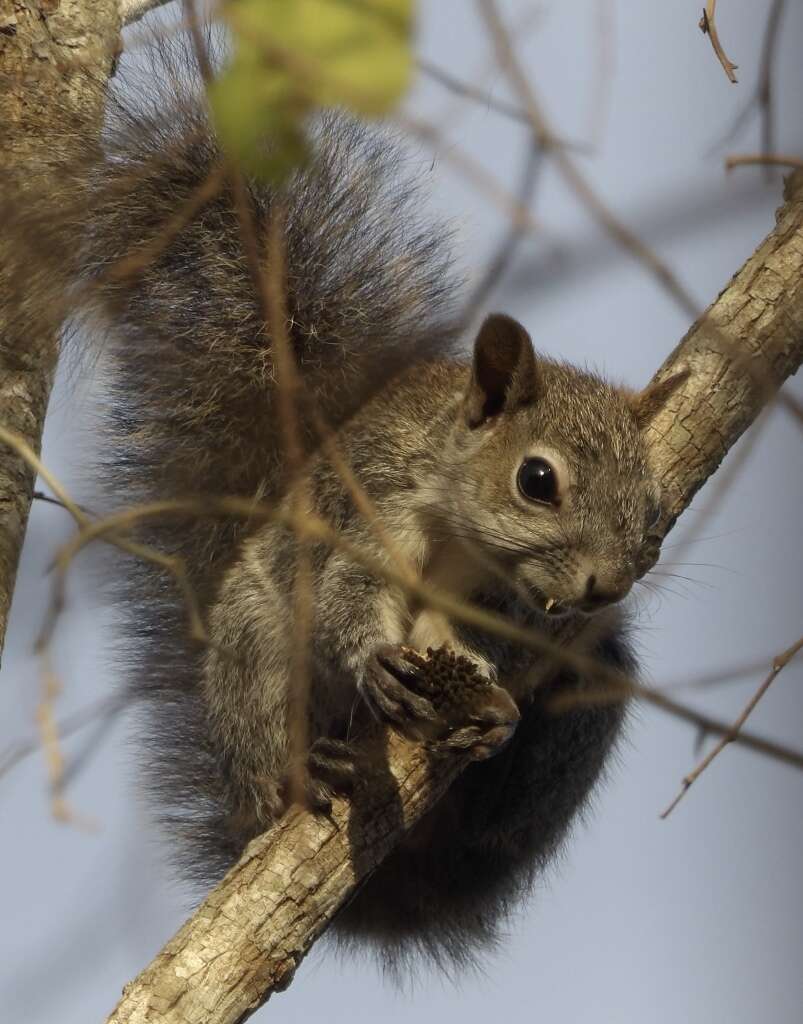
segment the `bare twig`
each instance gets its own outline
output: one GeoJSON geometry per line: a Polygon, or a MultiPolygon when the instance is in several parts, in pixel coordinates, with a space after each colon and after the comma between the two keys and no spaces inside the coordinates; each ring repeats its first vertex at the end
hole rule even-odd
{"type": "Polygon", "coordinates": [[[755,676],[772,658],[766,657],[746,663],[726,668],[720,668],[689,678],[679,679],[662,684],[661,689],[664,693],[681,690],[706,689],[712,687],[731,683],[746,678],[755,676]]]}
{"type": "MultiPolygon", "coordinates": [[[[656,708],[695,727],[701,735],[730,736],[733,726],[704,712],[699,711],[668,695],[666,688],[641,686],[628,681],[627,689],[623,690],[620,682],[615,686],[596,686],[577,693],[558,696],[550,700],[550,708],[556,714],[561,714],[577,708],[619,703],[626,697],[631,697],[656,708]]],[[[771,759],[803,771],[803,753],[773,740],[740,730],[730,741],[771,759]]],[[[605,674],[598,671],[598,678],[605,674]]]]}
{"type": "Polygon", "coordinates": [[[594,78],[592,89],[590,124],[589,136],[592,141],[592,148],[597,149],[602,145],[609,116],[616,62],[616,0],[596,0],[595,13],[594,35],[597,45],[594,78]]]}
{"type": "MultiPolygon", "coordinates": [[[[520,244],[527,232],[524,226],[513,222],[498,245],[481,278],[464,305],[461,316],[461,321],[468,326],[482,308],[512,262],[520,244]]],[[[529,208],[536,188],[542,163],[543,152],[535,140],[531,140],[526,155],[516,199],[520,207],[529,208]]]]}
{"type": "MultiPolygon", "coordinates": [[[[111,534],[106,538],[107,542],[134,556],[151,562],[166,570],[173,576],[186,602],[191,637],[206,645],[209,641],[194,592],[190,586],[184,563],[178,557],[166,555],[154,548],[111,534]]],[[[50,470],[45,466],[24,438],[0,425],[0,442],[13,449],[26,465],[44,480],[61,506],[67,510],[78,525],[85,529],[91,525],[91,519],[86,510],[74,502],[63,486],[50,470]]],[[[64,604],[63,579],[54,589],[54,596],[50,611],[36,642],[36,651],[41,654],[47,650],[55,623],[64,604]]]]}
{"type": "MultiPolygon", "coordinates": [[[[424,59],[419,59],[418,64],[420,70],[454,94],[526,126],[530,124],[529,116],[519,107],[495,96],[471,83],[463,81],[444,69],[424,59]]],[[[588,153],[591,147],[586,143],[561,139],[557,139],[556,144],[578,153],[588,153]]]]}
{"type": "Polygon", "coordinates": [[[165,6],[173,0],[119,0],[119,12],[122,23],[125,27],[138,21],[151,11],[162,6],[165,6]]]}
{"type": "MultiPolygon", "coordinates": [[[[209,498],[159,501],[123,510],[84,527],[58,551],[55,563],[60,574],[65,574],[78,552],[97,539],[119,535],[150,519],[198,517],[233,517],[255,522],[273,522],[282,524],[311,543],[322,543],[337,550],[375,576],[398,586],[422,606],[441,612],[450,619],[513,642],[542,655],[546,666],[564,665],[578,672],[597,679],[606,686],[587,691],[573,699],[572,704],[616,702],[637,697],[714,734],[723,735],[731,729],[729,725],[698,713],[657,690],[642,687],[631,678],[569,644],[576,636],[562,635],[555,639],[537,630],[520,626],[504,616],[456,598],[452,594],[373,557],[311,512],[299,519],[292,510],[265,502],[235,498],[209,498]]],[[[803,767],[803,756],[770,742],[740,734],[736,741],[787,763],[803,767]]],[[[533,688],[532,678],[507,681],[507,688],[516,696],[533,688]]],[[[555,710],[564,709],[556,703],[555,710]]]]}
{"type": "MultiPolygon", "coordinates": [[[[724,142],[734,138],[741,130],[755,108],[758,107],[761,118],[761,127],[762,153],[769,154],[775,150],[775,114],[773,100],[773,76],[777,43],[779,38],[779,28],[786,0],[773,0],[767,18],[762,45],[758,83],[750,99],[736,118],[726,136],[724,142]]],[[[767,165],[766,176],[771,177],[772,172],[771,167],[767,165]]]]}
{"type": "MultiPolygon", "coordinates": [[[[55,723],[55,732],[62,740],[93,723],[100,722],[105,725],[129,703],[127,695],[105,696],[55,723]]],[[[42,748],[41,737],[24,739],[10,745],[0,756],[0,778],[12,770],[18,763],[42,748]]],[[[65,780],[73,776],[75,769],[75,762],[67,763],[63,776],[65,780]]]]}
{"type": "Polygon", "coordinates": [[[788,167],[798,169],[803,169],[803,157],[789,155],[765,153],[757,154],[744,154],[727,157],[725,161],[725,169],[729,171],[738,166],[759,165],[788,167]]]}
{"type": "Polygon", "coordinates": [[[496,98],[487,91],[471,83],[461,80],[448,71],[424,59],[418,59],[419,70],[454,94],[502,115],[521,124],[528,125],[529,119],[526,113],[520,108],[504,100],[496,98]]]}
{"type": "Polygon", "coordinates": [[[665,820],[683,798],[692,785],[729,743],[733,742],[739,735],[744,724],[779,673],[803,647],[803,636],[795,644],[774,659],[769,673],[748,702],[731,728],[689,774],[684,777],[680,792],[660,815],[665,820]]]}
{"type": "Polygon", "coordinates": [[[726,55],[719,39],[715,21],[716,0],[707,0],[707,4],[702,14],[699,24],[701,31],[709,36],[714,51],[730,82],[734,84],[738,82],[735,72],[738,68],[726,55]]]}
{"type": "MultiPolygon", "coordinates": [[[[31,498],[35,501],[40,501],[43,503],[50,504],[69,512],[68,508],[63,501],[55,497],[49,495],[39,490],[34,490],[31,498]]],[[[76,506],[87,514],[89,514],[88,510],[83,506],[78,505],[80,506],[76,506]]]]}
{"type": "MultiPolygon", "coordinates": [[[[284,242],[284,212],[279,208],[274,214],[268,237],[268,269],[261,272],[264,277],[273,354],[277,373],[277,404],[290,476],[293,517],[300,522],[307,514],[313,504],[309,478],[302,473],[305,455],[301,441],[301,427],[298,405],[303,386],[287,334],[287,321],[284,242]]],[[[288,715],[291,760],[290,797],[297,803],[303,803],[306,785],[305,757],[309,744],[307,715],[310,687],[310,643],[313,614],[313,585],[310,544],[297,532],[295,554],[295,573],[293,587],[293,638],[288,715]]]]}
{"type": "Polygon", "coordinates": [[[490,33],[500,66],[508,76],[529,118],[534,135],[541,146],[548,152],[565,181],[594,218],[612,238],[642,264],[690,317],[697,317],[699,306],[666,263],[609,210],[566,151],[556,144],[556,136],[537,99],[529,80],[513,47],[509,33],[502,20],[495,0],[477,0],[479,10],[490,33]]]}
{"type": "Polygon", "coordinates": [[[397,117],[402,126],[410,133],[416,135],[430,146],[437,147],[440,158],[446,163],[450,164],[475,188],[503,210],[510,217],[513,227],[518,231],[538,231],[540,226],[529,209],[512,194],[479,162],[464,150],[450,144],[444,146],[441,133],[435,126],[410,114],[399,114],[397,117]]]}
{"type": "Polygon", "coordinates": [[[66,822],[71,820],[73,816],[63,796],[64,761],[55,720],[54,709],[55,702],[61,691],[61,684],[48,664],[42,674],[42,696],[36,712],[36,718],[40,734],[41,746],[44,751],[50,785],[52,815],[56,820],[66,822]]]}

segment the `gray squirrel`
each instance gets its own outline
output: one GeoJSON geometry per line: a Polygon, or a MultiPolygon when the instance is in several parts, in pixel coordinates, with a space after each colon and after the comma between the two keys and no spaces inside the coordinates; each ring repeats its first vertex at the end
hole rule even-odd
{"type": "MultiPolygon", "coordinates": [[[[423,219],[421,189],[405,175],[403,154],[387,132],[367,129],[336,113],[322,118],[314,129],[312,160],[280,192],[248,179],[246,201],[263,255],[277,204],[282,206],[287,288],[287,331],[310,400],[299,408],[313,511],[382,565],[390,557],[323,452],[304,410],[312,405],[336,434],[340,450],[373,503],[385,532],[426,581],[547,635],[563,616],[595,616],[593,657],[628,674],[636,670],[620,600],[656,560],[649,530],[660,510],[660,491],[650,472],[643,431],[673,384],[634,393],[536,353],[524,326],[499,313],[488,317],[463,355],[448,229],[423,219]]],[[[160,44],[138,106],[113,101],[101,153],[91,164],[91,216],[81,259],[96,328],[101,327],[110,400],[103,445],[105,486],[117,503],[237,495],[287,503],[287,472],[278,420],[271,344],[249,269],[235,197],[228,182],[132,277],[110,272],[189,203],[222,160],[199,88],[167,44],[160,44]]],[[[311,800],[324,804],[340,761],[345,776],[355,724],[369,714],[414,733],[435,712],[413,687],[399,654],[403,647],[452,649],[509,692],[522,718],[512,738],[495,756],[472,763],[444,798],[365,884],[332,926],[344,943],[369,943],[389,965],[421,954],[451,970],[495,945],[505,916],[518,906],[581,814],[615,747],[626,714],[621,701],[554,714],[548,705],[555,693],[594,683],[564,669],[536,688],[527,682],[539,659],[531,651],[417,605],[402,590],[360,567],[339,551],[317,543],[312,548],[313,613],[309,715],[311,800]]],[[[211,883],[231,865],[252,836],[266,829],[285,809],[290,752],[287,725],[297,541],[282,525],[190,516],[144,524],[141,537],[184,560],[212,642],[200,645],[189,636],[184,599],[165,572],[133,560],[116,583],[127,612],[122,653],[132,693],[147,710],[139,733],[145,768],[162,819],[175,833],[185,876],[211,883]]]]}

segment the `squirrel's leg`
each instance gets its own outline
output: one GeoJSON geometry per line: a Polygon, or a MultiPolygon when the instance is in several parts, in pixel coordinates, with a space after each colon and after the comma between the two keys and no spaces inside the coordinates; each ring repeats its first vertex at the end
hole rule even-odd
{"type": "Polygon", "coordinates": [[[404,644],[408,639],[410,619],[404,596],[394,588],[337,553],[332,553],[321,576],[317,612],[319,623],[316,632],[316,657],[346,683],[354,697],[359,696],[376,718],[388,721],[415,734],[417,727],[438,722],[438,716],[431,702],[413,692],[408,683],[413,670],[406,662],[393,660],[395,654],[401,659],[404,644]]]}
{"type": "MultiPolygon", "coordinates": [[[[466,653],[456,639],[445,618],[429,617],[426,611],[418,613],[414,622],[427,622],[426,628],[416,632],[405,594],[336,553],[332,553],[321,576],[316,611],[315,650],[318,661],[324,668],[338,666],[352,694],[359,695],[375,719],[386,722],[415,739],[440,739],[451,732],[452,725],[417,684],[420,670],[407,659],[406,652],[410,647],[419,649],[448,647],[458,654],[465,654],[480,673],[491,679],[490,665],[472,651],[466,653]]],[[[494,693],[484,714],[477,713],[474,720],[477,752],[487,746],[487,732],[499,726],[499,695],[494,693]]],[[[504,700],[503,717],[510,711],[504,700]]]]}

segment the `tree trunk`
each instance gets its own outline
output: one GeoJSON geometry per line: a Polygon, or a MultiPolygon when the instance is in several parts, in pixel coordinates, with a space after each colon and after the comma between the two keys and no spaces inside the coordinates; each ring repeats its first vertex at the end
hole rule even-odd
{"type": "MultiPolygon", "coordinates": [[[[119,44],[119,19],[116,0],[0,0],[0,124],[2,128],[0,167],[4,203],[0,205],[0,393],[0,424],[17,432],[38,452],[58,351],[58,339],[65,305],[57,289],[59,275],[49,281],[44,292],[27,277],[38,272],[16,255],[10,196],[24,192],[30,201],[48,203],[57,193],[72,156],[64,121],[74,118],[81,129],[72,137],[82,146],[90,132],[99,132],[103,110],[103,92],[97,85],[109,76],[119,44]],[[42,301],[42,295],[52,295],[52,301],[42,301]]],[[[32,493],[33,474],[11,450],[0,446],[0,648],[1,652],[32,493]]]]}

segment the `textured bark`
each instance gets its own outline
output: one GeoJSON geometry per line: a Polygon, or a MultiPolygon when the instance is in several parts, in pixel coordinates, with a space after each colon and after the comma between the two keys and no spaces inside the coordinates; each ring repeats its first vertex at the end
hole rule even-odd
{"type": "Polygon", "coordinates": [[[684,366],[692,372],[649,428],[650,453],[662,483],[665,504],[664,535],[765,404],[803,361],[803,172],[786,179],[785,204],[778,210],[776,227],[691,329],[657,372],[655,380],[662,380],[684,366]]]}
{"type": "MultiPolygon", "coordinates": [[[[127,989],[108,1023],[233,1024],[244,1020],[274,992],[287,987],[300,960],[336,913],[409,828],[442,795],[466,763],[461,757],[440,761],[434,769],[422,749],[388,733],[388,764],[399,790],[371,789],[350,807],[337,800],[331,820],[297,812],[251,844],[243,857],[151,964],[127,989]]],[[[669,500],[661,532],[665,534],[763,405],[803,360],[803,187],[790,188],[787,203],[779,213],[777,227],[685,337],[654,378],[659,381],[683,365],[691,373],[675,394],[670,408],[651,424],[651,452],[669,500]]],[[[570,642],[575,632],[567,630],[563,642],[570,642]]]]}
{"type": "MultiPolygon", "coordinates": [[[[82,133],[100,127],[103,96],[96,83],[107,79],[119,41],[119,20],[116,0],[0,0],[0,124],[2,128],[0,176],[6,201],[11,194],[26,195],[26,202],[49,199],[59,190],[62,169],[70,158],[69,133],[64,132],[64,123],[72,118],[80,120],[82,133]]],[[[21,435],[38,451],[57,355],[62,302],[42,302],[40,290],[26,287],[26,269],[20,258],[9,223],[9,210],[0,210],[5,226],[0,235],[0,423],[21,435]],[[27,299],[31,293],[37,294],[36,304],[27,299]]],[[[32,493],[33,475],[10,450],[0,447],[0,646],[1,650],[32,493]]]]}
{"type": "Polygon", "coordinates": [[[452,755],[431,772],[431,761],[422,748],[391,732],[386,732],[387,779],[367,788],[350,804],[336,798],[330,819],[296,810],[251,843],[240,860],[149,966],[125,988],[122,999],[107,1024],[194,1024],[204,1022],[227,1024],[243,1021],[273,993],[287,988],[300,961],[339,909],[395,846],[401,836],[442,796],[469,758],[465,755],[452,755]]]}

